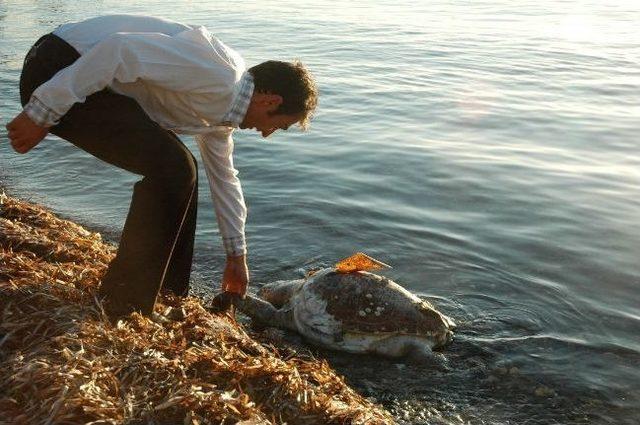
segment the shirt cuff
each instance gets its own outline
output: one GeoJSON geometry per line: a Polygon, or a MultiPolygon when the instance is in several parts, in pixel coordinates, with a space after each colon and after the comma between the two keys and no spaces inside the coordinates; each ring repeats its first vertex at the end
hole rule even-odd
{"type": "Polygon", "coordinates": [[[24,106],[23,110],[35,124],[41,127],[50,127],[58,123],[61,117],[61,116],[47,106],[34,96],[32,96],[29,102],[24,106]]]}
{"type": "Polygon", "coordinates": [[[246,255],[247,250],[246,249],[246,241],[244,236],[237,236],[233,237],[226,237],[222,238],[224,247],[227,255],[230,256],[237,256],[246,255]]]}

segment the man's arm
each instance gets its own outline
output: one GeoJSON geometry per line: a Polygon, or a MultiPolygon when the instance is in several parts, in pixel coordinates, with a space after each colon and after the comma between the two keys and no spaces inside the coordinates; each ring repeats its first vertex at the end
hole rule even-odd
{"type": "Polygon", "coordinates": [[[246,258],[245,224],[247,211],[240,182],[237,176],[238,172],[235,168],[233,162],[233,148],[232,129],[228,127],[216,127],[208,134],[195,136],[202,157],[209,184],[219,229],[227,256],[226,264],[223,276],[222,289],[227,292],[233,292],[245,296],[249,280],[249,276],[246,258]]]}
{"type": "MultiPolygon", "coordinates": [[[[206,49],[187,40],[191,33],[198,35],[199,29],[194,29],[172,36],[156,33],[117,33],[108,37],[83,54],[79,59],[59,72],[52,78],[38,87],[33,93],[24,110],[7,125],[12,145],[17,152],[24,153],[36,146],[47,134],[48,128],[58,123],[61,117],[76,103],[85,101],[86,97],[109,86],[115,81],[127,83],[136,81],[140,79],[169,90],[185,92],[199,92],[204,89],[201,81],[208,81],[211,70],[207,68],[206,49]]],[[[216,90],[210,86],[205,89],[216,90]]]]}

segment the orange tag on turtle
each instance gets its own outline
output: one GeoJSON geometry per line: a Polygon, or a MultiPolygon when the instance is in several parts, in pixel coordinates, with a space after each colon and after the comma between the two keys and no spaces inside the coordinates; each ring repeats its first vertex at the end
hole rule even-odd
{"type": "Polygon", "coordinates": [[[362,271],[377,270],[385,268],[390,268],[392,267],[375,259],[361,252],[359,252],[338,262],[335,266],[336,271],[343,273],[346,273],[358,271],[362,271]]]}

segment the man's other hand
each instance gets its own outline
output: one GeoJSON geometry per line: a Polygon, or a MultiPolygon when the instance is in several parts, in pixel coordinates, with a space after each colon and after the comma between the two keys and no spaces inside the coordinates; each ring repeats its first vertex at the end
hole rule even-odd
{"type": "Polygon", "coordinates": [[[244,256],[228,256],[223,276],[222,289],[226,292],[232,292],[244,297],[246,293],[249,280],[249,273],[246,261],[246,257],[244,256]]]}
{"type": "Polygon", "coordinates": [[[20,112],[11,122],[6,125],[6,129],[8,130],[8,136],[11,142],[13,149],[17,152],[23,154],[27,152],[37,145],[48,133],[48,129],[44,127],[41,127],[34,123],[25,112],[20,112]]]}

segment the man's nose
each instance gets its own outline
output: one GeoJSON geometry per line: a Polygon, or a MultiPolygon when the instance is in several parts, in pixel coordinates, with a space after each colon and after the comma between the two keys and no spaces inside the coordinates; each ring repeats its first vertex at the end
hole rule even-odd
{"type": "Polygon", "coordinates": [[[272,134],[272,133],[276,131],[276,128],[272,128],[270,129],[261,131],[263,138],[266,138],[272,134]]]}

